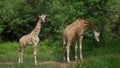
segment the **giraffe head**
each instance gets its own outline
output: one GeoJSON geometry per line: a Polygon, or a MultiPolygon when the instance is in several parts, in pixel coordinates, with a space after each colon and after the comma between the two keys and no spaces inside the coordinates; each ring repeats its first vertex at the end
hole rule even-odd
{"type": "Polygon", "coordinates": [[[99,42],[99,37],[100,33],[95,31],[94,30],[94,35],[97,42],[99,42]]]}
{"type": "Polygon", "coordinates": [[[42,19],[42,22],[45,22],[45,19],[47,15],[46,15],[42,14],[44,15],[38,16],[41,21],[42,19]]]}

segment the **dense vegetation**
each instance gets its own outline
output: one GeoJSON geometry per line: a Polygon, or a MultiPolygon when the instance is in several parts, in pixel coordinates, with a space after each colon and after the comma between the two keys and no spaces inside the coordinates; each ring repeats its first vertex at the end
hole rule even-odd
{"type": "MultiPolygon", "coordinates": [[[[23,35],[28,33],[34,28],[34,24],[35,26],[38,19],[38,15],[43,14],[47,14],[48,16],[46,24],[43,24],[42,29],[40,36],[42,39],[43,40],[48,38],[57,39],[61,39],[62,33],[65,26],[71,23],[78,18],[82,18],[87,20],[95,25],[98,30],[99,31],[101,32],[101,36],[102,40],[113,38],[119,39],[120,35],[120,28],[119,30],[120,24],[119,25],[120,17],[120,12],[119,14],[120,9],[119,7],[120,1],[118,0],[112,1],[114,0],[79,0],[47,0],[49,1],[41,0],[1,0],[0,3],[0,32],[2,40],[14,40],[18,39],[23,35]]],[[[91,31],[87,30],[85,33],[87,37],[91,37],[91,31]]]]}
{"type": "MultiPolygon", "coordinates": [[[[18,46],[18,40],[21,36],[31,32],[31,31],[35,26],[38,19],[38,15],[45,14],[49,15],[48,16],[45,24],[42,24],[42,28],[39,36],[41,41],[40,41],[38,53],[38,60],[41,61],[45,61],[52,60],[61,61],[62,59],[63,54],[62,45],[62,35],[63,31],[66,26],[74,21],[78,18],[81,18],[87,20],[93,24],[94,24],[96,28],[100,33],[100,41],[98,44],[95,40],[92,31],[87,28],[86,27],[85,34],[83,44],[83,56],[88,59],[87,61],[76,65],[76,68],[118,68],[120,67],[118,63],[120,63],[120,57],[119,59],[120,53],[120,4],[120,0],[0,0],[0,63],[9,62],[17,62],[18,56],[18,46]],[[13,58],[11,60],[11,57],[15,57],[13,58]],[[92,65],[94,63],[93,67],[91,67],[92,65]]],[[[32,51],[33,51],[32,47],[28,47],[26,50],[25,56],[26,58],[25,62],[30,61],[31,64],[33,60],[28,60],[34,57],[30,57],[32,51]]],[[[20,66],[16,64],[15,67],[16,67],[20,68],[25,66],[24,64],[20,66]]],[[[74,46],[73,45],[70,52],[74,54],[74,46]]],[[[3,67],[7,68],[6,65],[0,66],[3,68],[3,67]]],[[[71,55],[72,60],[74,59],[74,55],[73,56],[71,55]]],[[[14,66],[7,66],[13,68],[14,68],[14,66]]],[[[44,67],[50,67],[48,66],[50,65],[46,66],[44,67]]],[[[32,65],[28,65],[32,67],[32,65]]],[[[74,44],[75,43],[71,44],[74,45],[74,44]]]]}
{"type": "MultiPolygon", "coordinates": [[[[38,63],[40,63],[50,61],[54,61],[59,62],[63,64],[63,67],[61,67],[58,65],[54,64],[54,65],[50,63],[45,65],[43,63],[42,65],[38,64],[39,65],[35,66],[33,61],[34,61],[33,51],[33,47],[30,46],[25,49],[24,56],[24,63],[22,64],[18,64],[18,56],[19,52],[18,43],[16,42],[8,42],[6,43],[2,42],[0,46],[0,68],[63,68],[65,63],[66,64],[68,63],[63,62],[63,56],[62,41],[55,41],[45,40],[47,41],[40,42],[38,49],[38,53],[37,57],[38,63]]],[[[77,68],[119,68],[120,66],[120,48],[119,50],[120,46],[119,47],[120,42],[116,41],[110,42],[111,48],[110,46],[105,48],[103,47],[96,47],[88,48],[92,46],[92,45],[85,44],[85,43],[89,42],[89,39],[87,42],[87,39],[84,43],[83,52],[84,62],[78,61],[77,65],[76,63],[75,66],[77,68]]],[[[70,58],[72,62],[75,60],[74,55],[74,50],[72,47],[70,53],[70,58]]],[[[74,68],[70,63],[71,67],[69,68],[74,68]]],[[[68,68],[70,67],[65,67],[68,68]]]]}

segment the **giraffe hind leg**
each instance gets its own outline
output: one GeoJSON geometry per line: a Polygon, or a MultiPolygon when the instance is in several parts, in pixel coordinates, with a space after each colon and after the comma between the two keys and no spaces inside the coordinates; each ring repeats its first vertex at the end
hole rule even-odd
{"type": "Polygon", "coordinates": [[[20,48],[19,55],[18,63],[21,63],[21,47],[18,48],[20,48]]]}
{"type": "Polygon", "coordinates": [[[23,63],[23,55],[24,47],[20,47],[20,51],[18,63],[23,63]]]}
{"type": "Polygon", "coordinates": [[[70,50],[70,46],[66,46],[66,50],[67,56],[67,62],[70,63],[69,54],[70,50]]]}
{"type": "Polygon", "coordinates": [[[66,61],[67,60],[66,51],[66,41],[64,37],[63,39],[63,43],[64,55],[63,60],[66,61]]]}
{"type": "Polygon", "coordinates": [[[77,62],[77,54],[78,44],[78,40],[76,40],[75,49],[75,59],[77,62]]]}

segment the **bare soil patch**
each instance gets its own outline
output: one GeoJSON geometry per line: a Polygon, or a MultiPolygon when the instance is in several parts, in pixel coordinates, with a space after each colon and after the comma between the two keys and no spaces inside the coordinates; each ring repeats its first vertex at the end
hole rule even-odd
{"type": "MultiPolygon", "coordinates": [[[[51,65],[57,68],[75,68],[75,66],[77,63],[78,62],[72,61],[70,63],[64,62],[60,61],[62,62],[58,61],[44,61],[42,62],[38,62],[38,65],[51,65]]],[[[4,64],[9,65],[19,64],[16,62],[0,62],[0,65],[4,64]]],[[[24,63],[23,62],[23,64],[24,64],[24,63]]]]}
{"type": "Polygon", "coordinates": [[[56,67],[63,68],[75,68],[75,66],[77,62],[72,61],[71,63],[64,62],[52,61],[48,61],[44,62],[41,62],[38,64],[43,65],[52,65],[56,67]]]}

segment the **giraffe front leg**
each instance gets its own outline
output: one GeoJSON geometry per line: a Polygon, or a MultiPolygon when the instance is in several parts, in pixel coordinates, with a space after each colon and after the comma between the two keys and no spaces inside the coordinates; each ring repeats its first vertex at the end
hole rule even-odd
{"type": "Polygon", "coordinates": [[[24,48],[21,47],[20,50],[19,58],[18,63],[23,63],[23,56],[24,48]]]}
{"type": "Polygon", "coordinates": [[[37,61],[36,57],[37,53],[37,46],[34,46],[34,61],[35,65],[37,65],[37,61]]]}
{"type": "Polygon", "coordinates": [[[77,62],[77,54],[78,44],[78,40],[76,40],[75,49],[75,59],[77,62]]]}
{"type": "Polygon", "coordinates": [[[82,52],[82,45],[80,45],[80,57],[81,61],[83,61],[82,52]]]}
{"type": "Polygon", "coordinates": [[[63,60],[66,61],[66,41],[67,40],[63,39],[63,43],[64,55],[63,60]]]}
{"type": "Polygon", "coordinates": [[[64,47],[64,55],[63,60],[66,61],[66,47],[64,47]]]}
{"type": "Polygon", "coordinates": [[[79,46],[80,50],[80,57],[81,61],[83,61],[82,52],[82,44],[83,36],[81,36],[80,39],[80,48],[79,46]]]}
{"type": "Polygon", "coordinates": [[[67,62],[70,63],[69,56],[70,47],[68,46],[66,47],[67,55],[67,62]]]}

